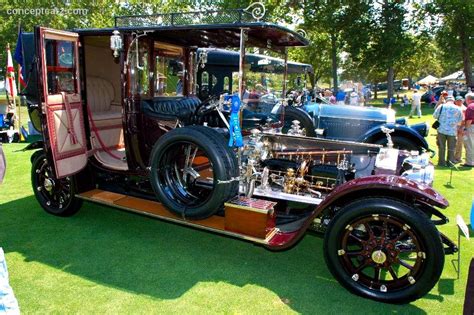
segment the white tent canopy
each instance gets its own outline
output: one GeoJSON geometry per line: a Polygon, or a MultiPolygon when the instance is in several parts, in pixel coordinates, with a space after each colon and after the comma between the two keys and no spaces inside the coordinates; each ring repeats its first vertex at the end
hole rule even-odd
{"type": "Polygon", "coordinates": [[[435,77],[431,75],[429,75],[424,78],[417,81],[417,84],[422,85],[430,85],[434,84],[438,82],[438,78],[435,77]]]}
{"type": "Polygon", "coordinates": [[[461,70],[459,70],[449,75],[439,79],[439,81],[444,81],[461,80],[465,80],[464,72],[461,70]]]}

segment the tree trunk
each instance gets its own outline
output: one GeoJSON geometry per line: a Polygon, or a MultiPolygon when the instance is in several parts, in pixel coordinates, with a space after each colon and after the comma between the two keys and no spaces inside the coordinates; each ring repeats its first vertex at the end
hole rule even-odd
{"type": "Polygon", "coordinates": [[[338,87],[337,66],[338,68],[337,61],[337,38],[335,33],[331,33],[331,49],[332,67],[333,85],[334,95],[337,93],[338,87]]]}
{"type": "Polygon", "coordinates": [[[378,82],[375,82],[373,83],[374,87],[374,99],[375,101],[378,97],[378,82]]]}
{"type": "Polygon", "coordinates": [[[466,85],[470,87],[474,86],[474,84],[472,74],[472,63],[471,63],[469,47],[467,42],[468,38],[464,30],[464,28],[462,28],[460,33],[461,49],[462,56],[463,60],[463,71],[465,75],[466,81],[466,85]]]}
{"type": "Polygon", "coordinates": [[[389,100],[393,97],[394,91],[394,70],[393,66],[391,66],[388,68],[387,75],[387,97],[389,100]]]}

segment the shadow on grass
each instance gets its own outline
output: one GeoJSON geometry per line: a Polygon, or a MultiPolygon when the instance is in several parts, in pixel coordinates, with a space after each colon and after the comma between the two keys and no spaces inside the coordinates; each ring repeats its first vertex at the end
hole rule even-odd
{"type": "MultiPolygon", "coordinates": [[[[294,310],[301,313],[325,313],[331,310],[340,313],[352,313],[357,312],[380,313],[381,308],[386,313],[400,312],[414,314],[425,314],[423,310],[413,305],[386,305],[354,296],[337,283],[326,268],[322,251],[322,239],[310,234],[293,249],[282,252],[272,252],[250,243],[176,225],[85,202],[80,212],[71,218],[54,217],[43,212],[32,195],[2,205],[0,239],[6,252],[17,252],[23,255],[27,261],[39,262],[103,285],[163,299],[179,298],[199,282],[225,282],[235,286],[256,285],[272,291],[285,303],[294,310]]],[[[440,300],[441,296],[430,295],[427,297],[440,300]]]]}

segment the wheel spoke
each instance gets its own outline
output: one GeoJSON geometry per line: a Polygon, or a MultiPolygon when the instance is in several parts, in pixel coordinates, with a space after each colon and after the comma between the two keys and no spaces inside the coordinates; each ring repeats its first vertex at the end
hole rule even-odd
{"type": "Polygon", "coordinates": [[[377,266],[375,266],[374,269],[374,278],[378,283],[380,280],[380,275],[381,267],[377,266]]]}
{"type": "Polygon", "coordinates": [[[392,242],[396,242],[403,238],[407,233],[405,230],[402,230],[398,236],[396,236],[393,240],[392,238],[392,242]]]}
{"type": "Polygon", "coordinates": [[[388,227],[387,218],[383,218],[382,229],[382,233],[380,239],[381,237],[381,245],[383,246],[385,243],[386,237],[388,234],[388,227]]]}
{"type": "Polygon", "coordinates": [[[369,266],[370,264],[371,263],[367,260],[366,260],[361,264],[359,265],[355,271],[355,273],[358,273],[369,266]]]}
{"type": "Polygon", "coordinates": [[[360,238],[356,236],[351,233],[348,235],[357,241],[363,244],[366,242],[364,241],[360,238]]]}
{"type": "Polygon", "coordinates": [[[364,223],[363,226],[364,226],[366,230],[369,235],[370,240],[371,239],[375,237],[374,233],[372,229],[368,223],[364,223]]]}
{"type": "Polygon", "coordinates": [[[414,267],[404,260],[400,259],[399,260],[400,265],[401,265],[406,268],[410,270],[413,270],[414,267]]]}
{"type": "Polygon", "coordinates": [[[359,251],[349,251],[345,253],[349,256],[362,256],[362,251],[358,250],[359,251]]]}
{"type": "Polygon", "coordinates": [[[398,280],[398,277],[395,271],[391,265],[387,268],[389,272],[393,279],[394,280],[398,280]]]}

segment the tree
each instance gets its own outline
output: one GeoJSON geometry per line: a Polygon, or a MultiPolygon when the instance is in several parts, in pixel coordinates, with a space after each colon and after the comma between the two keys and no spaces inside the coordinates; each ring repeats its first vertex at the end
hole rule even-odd
{"type": "Polygon", "coordinates": [[[289,60],[310,64],[311,64],[314,70],[314,75],[313,80],[315,85],[322,79],[330,78],[332,69],[330,51],[326,49],[321,48],[330,46],[330,37],[326,34],[322,34],[318,32],[314,32],[310,30],[307,34],[307,38],[311,41],[308,47],[297,48],[293,49],[289,52],[289,60]]]}
{"type": "Polygon", "coordinates": [[[338,73],[339,53],[342,46],[341,39],[341,34],[344,29],[342,26],[342,21],[344,5],[345,0],[329,0],[325,1],[315,0],[305,0],[300,3],[296,2],[299,6],[303,15],[304,21],[304,28],[311,32],[321,34],[329,39],[329,44],[318,48],[319,51],[328,51],[331,58],[331,63],[333,86],[335,93],[338,86],[338,73]]]}
{"type": "Polygon", "coordinates": [[[462,61],[463,69],[466,79],[467,86],[474,86],[472,71],[472,61],[474,49],[474,38],[471,37],[474,33],[474,6],[471,0],[434,0],[430,3],[427,3],[424,8],[432,17],[441,21],[434,29],[437,33],[438,41],[448,58],[452,60],[455,57],[462,61]]]}
{"type": "Polygon", "coordinates": [[[346,49],[354,63],[369,70],[363,72],[368,74],[372,74],[373,78],[377,77],[381,71],[386,71],[387,89],[387,95],[390,99],[393,95],[393,81],[395,77],[395,68],[402,60],[407,51],[413,47],[411,39],[408,35],[408,23],[406,18],[407,12],[406,6],[402,3],[395,1],[384,0],[383,2],[371,2],[364,14],[361,10],[361,7],[356,4],[348,9],[357,11],[364,18],[359,18],[359,22],[354,26],[355,30],[345,33],[346,49]]]}
{"type": "Polygon", "coordinates": [[[402,57],[395,66],[395,74],[400,78],[408,78],[411,84],[413,78],[420,78],[429,75],[440,76],[443,71],[443,65],[441,59],[441,52],[437,44],[431,36],[417,35],[419,36],[411,36],[410,41],[412,45],[411,49],[406,50],[402,57]]]}

